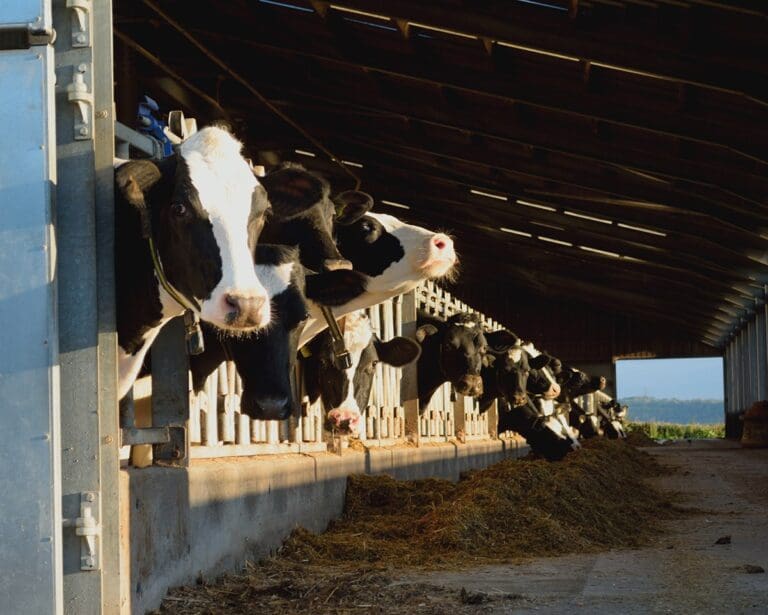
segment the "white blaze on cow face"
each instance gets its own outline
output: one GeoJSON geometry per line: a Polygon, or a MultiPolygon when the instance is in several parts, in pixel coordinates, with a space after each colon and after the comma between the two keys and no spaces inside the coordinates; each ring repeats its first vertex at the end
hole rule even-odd
{"type": "Polygon", "coordinates": [[[258,189],[258,182],[245,159],[241,155],[242,144],[224,130],[213,127],[197,132],[180,146],[180,154],[188,166],[191,183],[197,191],[200,203],[210,222],[221,257],[221,278],[209,296],[201,301],[201,318],[223,329],[230,330],[250,330],[267,326],[270,320],[270,306],[266,290],[256,277],[249,235],[254,191],[258,189]]]}
{"type": "MultiPolygon", "coordinates": [[[[550,383],[550,388],[542,394],[542,397],[547,400],[554,400],[561,394],[561,388],[551,371],[548,367],[544,367],[540,371],[550,383]]],[[[529,342],[521,347],[532,357],[539,357],[542,353],[535,348],[533,344],[529,342]]]]}
{"type": "Polygon", "coordinates": [[[351,433],[358,433],[363,410],[359,406],[355,396],[355,375],[359,366],[362,353],[369,345],[373,338],[373,332],[368,318],[362,310],[346,315],[343,324],[345,346],[350,355],[352,365],[341,374],[345,381],[343,387],[345,394],[344,398],[338,406],[327,410],[327,417],[340,426],[346,420],[351,433]]]}

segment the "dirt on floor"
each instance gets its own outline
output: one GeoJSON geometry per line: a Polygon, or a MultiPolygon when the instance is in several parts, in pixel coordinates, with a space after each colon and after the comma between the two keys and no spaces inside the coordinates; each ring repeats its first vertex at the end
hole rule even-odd
{"type": "Polygon", "coordinates": [[[492,588],[477,582],[477,576],[496,569],[493,563],[506,562],[502,578],[521,576],[518,571],[531,556],[570,553],[596,553],[652,543],[662,532],[661,524],[684,516],[668,497],[648,482],[669,473],[654,458],[622,442],[595,440],[563,461],[553,463],[535,459],[505,461],[485,469],[469,473],[457,484],[441,480],[399,481],[383,476],[350,476],[344,516],[320,536],[297,528],[276,557],[248,566],[242,574],[225,576],[215,582],[173,590],[158,612],[190,615],[222,613],[441,613],[512,612],[534,608],[529,588],[523,585],[505,590],[502,582],[492,588]]]}

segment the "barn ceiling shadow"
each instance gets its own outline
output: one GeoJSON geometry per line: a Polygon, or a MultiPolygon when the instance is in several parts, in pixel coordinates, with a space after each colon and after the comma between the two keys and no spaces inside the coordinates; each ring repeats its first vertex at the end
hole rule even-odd
{"type": "Polygon", "coordinates": [[[377,210],[454,233],[463,262],[459,283],[449,289],[481,310],[571,359],[604,359],[641,353],[669,356],[715,355],[765,297],[768,225],[768,41],[765,36],[768,7],[754,0],[732,0],[727,6],[702,0],[641,2],[626,0],[463,1],[349,0],[152,1],[115,0],[117,117],[132,126],[138,97],[148,92],[166,109],[181,108],[203,122],[226,118],[260,163],[295,160],[328,175],[338,189],[352,188],[355,175],[377,201],[377,210]],[[298,124],[328,151],[324,152],[272,111],[264,101],[298,124]]]}

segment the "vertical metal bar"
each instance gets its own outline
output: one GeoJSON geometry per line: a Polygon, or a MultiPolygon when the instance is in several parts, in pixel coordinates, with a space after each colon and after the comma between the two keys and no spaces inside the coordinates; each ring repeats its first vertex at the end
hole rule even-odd
{"type": "Polygon", "coordinates": [[[62,436],[63,514],[69,518],[78,516],[81,492],[100,492],[98,513],[102,531],[92,569],[83,571],[80,538],[67,531],[64,543],[64,590],[67,613],[117,612],[120,603],[119,588],[118,416],[113,252],[114,234],[113,169],[114,154],[111,1],[92,3],[93,14],[87,21],[91,46],[72,47],[73,11],[63,0],[54,1],[54,26],[57,32],[57,148],[59,179],[57,186],[58,265],[60,330],[59,341],[61,354],[62,436]],[[79,112],[68,100],[67,85],[72,83],[78,74],[93,97],[92,124],[78,130],[79,112]]]}
{"type": "MultiPolygon", "coordinates": [[[[418,442],[421,430],[419,425],[418,388],[416,363],[402,367],[402,372],[400,393],[405,415],[405,428],[406,436],[413,438],[414,442],[418,442]]],[[[416,295],[421,289],[417,289],[403,295],[402,302],[402,335],[415,339],[417,326],[416,319],[417,304],[416,295]]]]}
{"type": "MultiPolygon", "coordinates": [[[[158,444],[153,447],[155,460],[178,466],[187,466],[189,459],[189,428],[188,359],[183,321],[181,317],[176,317],[164,326],[151,348],[153,387],[152,405],[153,409],[153,427],[170,426],[171,441],[166,444],[158,444]]],[[[208,412],[213,413],[214,419],[216,415],[215,392],[214,387],[214,404],[208,408],[208,412]]]]}

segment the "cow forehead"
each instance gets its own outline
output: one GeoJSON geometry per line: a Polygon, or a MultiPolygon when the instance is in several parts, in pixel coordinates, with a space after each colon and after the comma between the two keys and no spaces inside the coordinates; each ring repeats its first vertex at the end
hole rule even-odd
{"type": "Polygon", "coordinates": [[[386,231],[397,236],[418,236],[425,237],[433,235],[435,233],[421,227],[406,223],[392,215],[379,213],[369,213],[367,215],[380,223],[386,231]]]}
{"type": "Polygon", "coordinates": [[[209,126],[197,132],[182,144],[179,151],[188,168],[190,182],[197,191],[201,206],[206,212],[211,220],[219,220],[226,224],[230,222],[239,225],[246,225],[251,209],[253,192],[259,183],[241,153],[242,144],[225,130],[209,126]]]}

